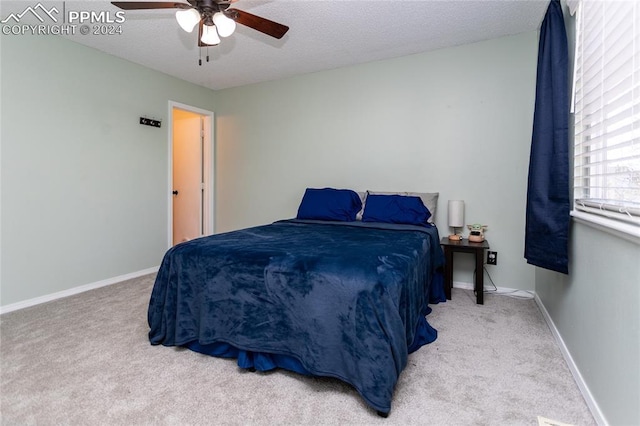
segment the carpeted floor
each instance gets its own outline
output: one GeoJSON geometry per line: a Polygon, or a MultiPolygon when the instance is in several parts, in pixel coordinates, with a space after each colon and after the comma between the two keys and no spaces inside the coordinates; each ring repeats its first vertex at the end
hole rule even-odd
{"type": "Polygon", "coordinates": [[[154,277],[150,275],[45,304],[5,314],[0,317],[0,418],[3,425],[51,425],[250,424],[320,424],[537,425],[537,415],[575,425],[595,424],[558,348],[534,301],[486,294],[484,306],[477,306],[472,291],[453,289],[453,300],[434,306],[428,321],[439,331],[438,340],[413,354],[397,385],[389,419],[379,418],[350,386],[334,379],[306,377],[280,370],[267,373],[251,373],[239,369],[234,361],[208,357],[182,349],[151,346],[147,339],[146,309],[154,277]]]}

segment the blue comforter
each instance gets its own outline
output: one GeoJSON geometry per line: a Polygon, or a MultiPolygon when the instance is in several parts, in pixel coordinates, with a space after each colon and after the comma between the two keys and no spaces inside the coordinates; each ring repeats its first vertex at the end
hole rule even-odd
{"type": "Polygon", "coordinates": [[[335,377],[353,385],[369,405],[383,413],[389,412],[395,385],[407,362],[408,353],[435,339],[436,333],[425,320],[430,293],[432,302],[443,301],[441,280],[435,270],[444,263],[437,229],[407,225],[286,220],[267,225],[205,237],[177,245],[166,253],[156,279],[148,309],[149,337],[152,344],[181,345],[216,355],[272,354],[277,360],[275,365],[315,375],[335,377]],[[432,283],[438,283],[438,291],[434,294],[432,283]]]}

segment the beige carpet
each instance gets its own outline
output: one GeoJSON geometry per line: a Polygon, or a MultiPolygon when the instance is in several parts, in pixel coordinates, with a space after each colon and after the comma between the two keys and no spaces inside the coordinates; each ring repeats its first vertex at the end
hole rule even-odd
{"type": "Polygon", "coordinates": [[[146,309],[154,277],[151,275],[0,316],[0,415],[2,425],[116,425],[185,424],[202,425],[225,424],[339,424],[518,425],[537,425],[537,415],[575,425],[595,424],[558,348],[534,301],[487,294],[484,306],[476,306],[472,292],[454,289],[452,301],[434,306],[428,321],[440,332],[438,340],[411,355],[397,386],[389,419],[379,418],[350,386],[333,379],[310,378],[280,370],[267,373],[250,373],[239,369],[233,360],[217,359],[181,349],[151,346],[147,339],[146,309]]]}

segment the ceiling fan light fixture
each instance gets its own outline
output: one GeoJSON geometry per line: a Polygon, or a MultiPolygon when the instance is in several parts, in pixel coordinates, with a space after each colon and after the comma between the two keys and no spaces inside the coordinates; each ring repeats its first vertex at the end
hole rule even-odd
{"type": "Polygon", "coordinates": [[[213,21],[217,29],[217,31],[220,37],[227,37],[233,34],[236,28],[236,22],[232,19],[231,19],[226,16],[222,12],[218,12],[213,15],[213,21]]]}
{"type": "Polygon", "coordinates": [[[200,13],[196,9],[190,8],[191,9],[179,10],[176,13],[176,19],[182,29],[187,32],[191,33],[197,24],[200,22],[201,18],[200,13]]]}
{"type": "Polygon", "coordinates": [[[203,25],[201,40],[204,43],[208,45],[216,45],[220,43],[220,39],[214,25],[203,25]]]}

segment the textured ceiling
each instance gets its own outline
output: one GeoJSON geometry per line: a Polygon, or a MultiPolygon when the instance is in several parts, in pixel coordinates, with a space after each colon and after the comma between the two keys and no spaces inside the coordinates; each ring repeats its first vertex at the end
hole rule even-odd
{"type": "MultiPolygon", "coordinates": [[[[365,0],[274,0],[270,1],[240,0],[231,6],[289,26],[291,30],[279,41],[240,24],[232,36],[223,40],[219,46],[209,48],[210,63],[205,62],[206,48],[202,52],[204,65],[198,66],[197,30],[190,34],[181,30],[175,19],[175,10],[126,11],[121,35],[73,35],[72,40],[173,76],[213,89],[221,89],[383,59],[402,56],[536,30],[540,27],[549,0],[451,0],[447,1],[365,0]]],[[[120,11],[107,1],[66,1],[64,7],[68,10],[120,11]]]]}

